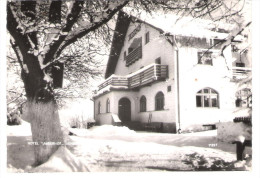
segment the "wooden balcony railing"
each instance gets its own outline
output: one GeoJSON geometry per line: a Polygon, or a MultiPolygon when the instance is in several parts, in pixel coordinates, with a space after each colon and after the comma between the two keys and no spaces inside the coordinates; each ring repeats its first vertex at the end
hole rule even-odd
{"type": "Polygon", "coordinates": [[[131,89],[137,87],[145,85],[157,80],[162,80],[167,78],[168,76],[168,66],[166,65],[162,65],[154,64],[145,70],[138,73],[130,77],[129,78],[129,86],[131,89]]]}
{"type": "Polygon", "coordinates": [[[119,76],[113,75],[106,80],[101,84],[98,86],[98,90],[100,90],[108,86],[111,86],[115,88],[134,89],[134,88],[141,87],[145,85],[149,84],[155,81],[164,80],[167,78],[168,78],[168,66],[166,65],[152,64],[150,65],[145,67],[139,70],[132,74],[125,76],[119,76]]]}
{"type": "Polygon", "coordinates": [[[112,75],[111,77],[110,77],[101,84],[98,86],[98,90],[100,90],[106,87],[107,86],[111,85],[113,86],[124,87],[128,88],[128,78],[119,76],[112,75]]]}
{"type": "Polygon", "coordinates": [[[139,59],[142,58],[142,46],[140,46],[138,47],[132,51],[127,55],[125,61],[126,59],[126,66],[128,66],[132,64],[139,59]]]}
{"type": "Polygon", "coordinates": [[[243,78],[247,77],[250,72],[251,72],[251,68],[241,67],[233,67],[232,70],[234,79],[235,78],[243,78]]]}

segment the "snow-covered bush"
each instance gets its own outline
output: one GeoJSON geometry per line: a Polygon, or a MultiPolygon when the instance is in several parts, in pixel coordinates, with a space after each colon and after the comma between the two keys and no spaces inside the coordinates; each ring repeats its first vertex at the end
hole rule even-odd
{"type": "Polygon", "coordinates": [[[84,118],[84,115],[76,115],[75,117],[71,119],[69,123],[70,127],[75,128],[81,128],[85,129],[89,128],[88,123],[89,123],[93,122],[91,118],[84,118]]]}
{"type": "Polygon", "coordinates": [[[19,110],[20,109],[17,109],[10,112],[8,112],[7,117],[7,125],[20,125],[21,123],[21,114],[19,110]]]}
{"type": "Polygon", "coordinates": [[[181,133],[186,133],[199,132],[209,130],[215,130],[213,122],[212,124],[208,124],[208,127],[207,125],[206,127],[207,124],[203,125],[205,124],[199,124],[187,125],[183,125],[181,129],[181,133]]]}
{"type": "Polygon", "coordinates": [[[215,157],[205,157],[205,156],[195,152],[196,153],[184,155],[187,157],[184,160],[185,163],[192,166],[193,170],[196,171],[227,171],[242,170],[240,171],[250,170],[252,159],[251,157],[248,157],[247,160],[241,161],[227,161],[227,160],[215,157]]]}
{"type": "Polygon", "coordinates": [[[109,125],[103,125],[101,126],[95,126],[90,129],[90,132],[91,130],[92,134],[97,135],[112,136],[110,135],[132,135],[137,133],[133,130],[131,130],[127,127],[123,126],[121,127],[109,125]]]}
{"type": "Polygon", "coordinates": [[[252,138],[252,127],[248,125],[241,122],[237,123],[231,122],[226,122],[224,123],[219,123],[218,126],[217,133],[217,137],[219,141],[228,142],[239,141],[244,142],[244,140],[251,140],[252,138]]]}
{"type": "Polygon", "coordinates": [[[89,124],[95,122],[93,118],[93,105],[92,101],[85,99],[64,99],[64,103],[62,107],[59,110],[59,114],[62,125],[66,126],[67,127],[82,128],[87,129],[89,124]]]}

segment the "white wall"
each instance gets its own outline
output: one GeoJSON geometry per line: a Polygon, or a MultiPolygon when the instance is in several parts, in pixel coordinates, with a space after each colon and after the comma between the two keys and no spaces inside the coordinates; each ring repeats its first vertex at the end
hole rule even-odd
{"type": "Polygon", "coordinates": [[[139,92],[127,91],[111,91],[111,92],[99,97],[95,101],[95,120],[99,121],[102,124],[112,124],[111,114],[113,113],[118,115],[118,103],[120,99],[126,97],[131,101],[131,121],[138,121],[147,123],[148,121],[149,113],[152,113],[152,122],[158,122],[171,123],[175,122],[174,108],[174,104],[173,100],[174,100],[173,82],[171,82],[172,90],[171,92],[167,92],[167,86],[170,85],[170,82],[159,82],[152,85],[153,86],[148,86],[141,88],[139,92]],[[165,103],[164,110],[160,111],[155,111],[155,96],[159,91],[163,91],[165,98],[165,103]],[[147,112],[140,112],[140,99],[143,94],[147,100],[147,112]],[[110,113],[106,113],[106,103],[108,97],[110,100],[110,113]],[[101,102],[101,112],[102,113],[98,114],[98,102],[101,102]]]}
{"type": "Polygon", "coordinates": [[[174,99],[174,87],[173,80],[169,81],[169,80],[166,82],[162,82],[156,83],[151,86],[148,86],[140,89],[140,91],[138,95],[138,101],[137,106],[138,104],[138,110],[137,119],[142,122],[146,122],[147,123],[149,117],[149,113],[152,113],[152,122],[159,122],[170,123],[175,122],[175,115],[174,108],[175,104],[174,99]],[[156,94],[160,91],[163,92],[165,100],[164,110],[160,111],[155,111],[155,98],[156,94]],[[139,100],[143,94],[146,98],[147,106],[147,112],[140,112],[140,104],[139,100]],[[169,93],[167,90],[167,86],[171,86],[171,90],[169,93]]]}
{"type": "Polygon", "coordinates": [[[166,42],[165,37],[164,37],[160,35],[159,31],[153,28],[148,25],[142,24],[141,26],[141,30],[129,41],[128,42],[129,37],[128,36],[138,25],[138,23],[132,24],[134,23],[130,23],[130,25],[126,35],[124,45],[120,54],[120,56],[115,70],[115,74],[118,75],[126,75],[130,73],[132,73],[138,70],[142,67],[144,67],[156,61],[154,60],[161,56],[161,64],[167,65],[169,66],[169,70],[170,78],[173,78],[174,71],[173,64],[174,63],[173,56],[173,52],[171,44],[167,41],[166,42]],[[128,49],[128,48],[131,44],[134,38],[139,38],[142,37],[142,59],[140,59],[134,63],[127,67],[125,65],[124,55],[124,51],[128,51],[128,49]],[[148,32],[149,30],[150,36],[150,42],[146,44],[145,43],[145,33],[148,32]]]}
{"type": "MultiPolygon", "coordinates": [[[[221,121],[233,120],[232,112],[233,112],[235,108],[235,83],[230,82],[231,72],[231,62],[229,61],[226,62],[224,58],[218,57],[213,60],[213,66],[197,64],[198,59],[197,56],[197,48],[190,48],[182,47],[179,51],[180,85],[180,110],[182,130],[189,127],[189,125],[196,124],[206,124],[215,123],[221,121]],[[206,108],[196,107],[196,93],[200,90],[207,87],[212,88],[218,92],[219,96],[219,108],[206,108]]],[[[227,54],[228,61],[230,59],[227,54]]]]}
{"type": "Polygon", "coordinates": [[[136,116],[136,101],[135,103],[136,97],[136,92],[122,91],[112,91],[95,99],[95,120],[99,122],[100,122],[101,125],[106,124],[112,124],[112,119],[111,115],[113,114],[117,114],[118,116],[118,103],[121,98],[125,97],[129,99],[131,103],[131,118],[135,118],[136,116]],[[106,102],[109,97],[110,101],[110,113],[106,113],[106,102]],[[98,113],[98,105],[99,101],[101,104],[101,111],[99,115],[98,113]]]}

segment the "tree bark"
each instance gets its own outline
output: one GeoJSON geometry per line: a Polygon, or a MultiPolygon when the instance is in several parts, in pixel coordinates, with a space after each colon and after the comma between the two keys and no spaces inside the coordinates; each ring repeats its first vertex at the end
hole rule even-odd
{"type": "MultiPolygon", "coordinates": [[[[63,135],[61,128],[60,120],[58,112],[58,107],[55,100],[51,81],[48,82],[44,80],[44,76],[47,75],[42,73],[41,69],[34,67],[34,73],[27,73],[23,72],[22,78],[25,86],[27,98],[27,105],[25,115],[26,119],[30,122],[31,126],[32,138],[34,143],[35,165],[41,164],[47,161],[52,154],[57,150],[60,145],[64,144],[63,135]]],[[[48,77],[52,78],[51,73],[48,77]]]]}
{"type": "Polygon", "coordinates": [[[55,100],[54,95],[52,84],[52,80],[51,68],[47,71],[43,72],[39,66],[40,65],[32,64],[30,63],[34,61],[38,61],[37,57],[31,56],[27,56],[33,58],[29,60],[27,57],[28,62],[27,64],[29,73],[26,73],[23,69],[22,77],[24,84],[26,92],[28,102],[27,107],[26,117],[30,122],[33,142],[35,143],[34,149],[35,159],[35,165],[41,164],[47,161],[50,156],[54,153],[63,142],[63,133],[62,135],[60,120],[58,112],[58,107],[55,100]],[[50,80],[43,79],[48,76],[50,80]],[[29,66],[34,66],[33,68],[29,66]]]}
{"type": "Polygon", "coordinates": [[[64,144],[62,131],[61,130],[60,121],[58,113],[57,104],[56,106],[55,102],[51,101],[52,102],[44,103],[40,102],[40,103],[33,102],[29,102],[27,105],[28,109],[26,112],[27,118],[29,118],[31,125],[32,138],[34,143],[35,166],[39,165],[47,161],[52,154],[58,149],[60,145],[64,144]]]}

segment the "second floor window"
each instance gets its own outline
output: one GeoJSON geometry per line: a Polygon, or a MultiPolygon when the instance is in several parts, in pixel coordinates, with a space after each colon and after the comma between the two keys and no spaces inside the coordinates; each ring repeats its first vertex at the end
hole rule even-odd
{"type": "Polygon", "coordinates": [[[142,58],[142,39],[141,37],[139,38],[134,38],[132,42],[128,48],[128,54],[125,58],[126,62],[126,65],[127,67],[131,65],[137,61],[138,60],[142,58]]]}
{"type": "Polygon", "coordinates": [[[155,110],[164,110],[164,94],[162,92],[158,92],[155,97],[155,110]]]}
{"type": "Polygon", "coordinates": [[[156,65],[157,64],[161,64],[161,58],[160,57],[156,59],[155,60],[156,65]]]}
{"type": "Polygon", "coordinates": [[[145,35],[145,44],[147,44],[150,40],[150,36],[148,31],[145,35]]]}
{"type": "Polygon", "coordinates": [[[210,51],[202,51],[198,52],[198,64],[211,65],[213,65],[212,60],[212,52],[210,51]]]}
{"type": "Polygon", "coordinates": [[[110,111],[110,101],[111,100],[107,99],[106,106],[106,112],[109,113],[110,111]]]}
{"type": "Polygon", "coordinates": [[[196,106],[199,107],[218,107],[219,105],[218,93],[213,89],[209,88],[205,88],[197,92],[196,97],[196,106]]]}
{"type": "Polygon", "coordinates": [[[245,63],[241,62],[237,62],[236,65],[236,67],[245,67],[245,63]]]}
{"type": "Polygon", "coordinates": [[[140,99],[140,112],[146,112],[146,97],[144,96],[143,95],[140,99]]]}
{"type": "Polygon", "coordinates": [[[128,50],[128,54],[132,52],[134,49],[135,48],[129,47],[128,50]]]}

